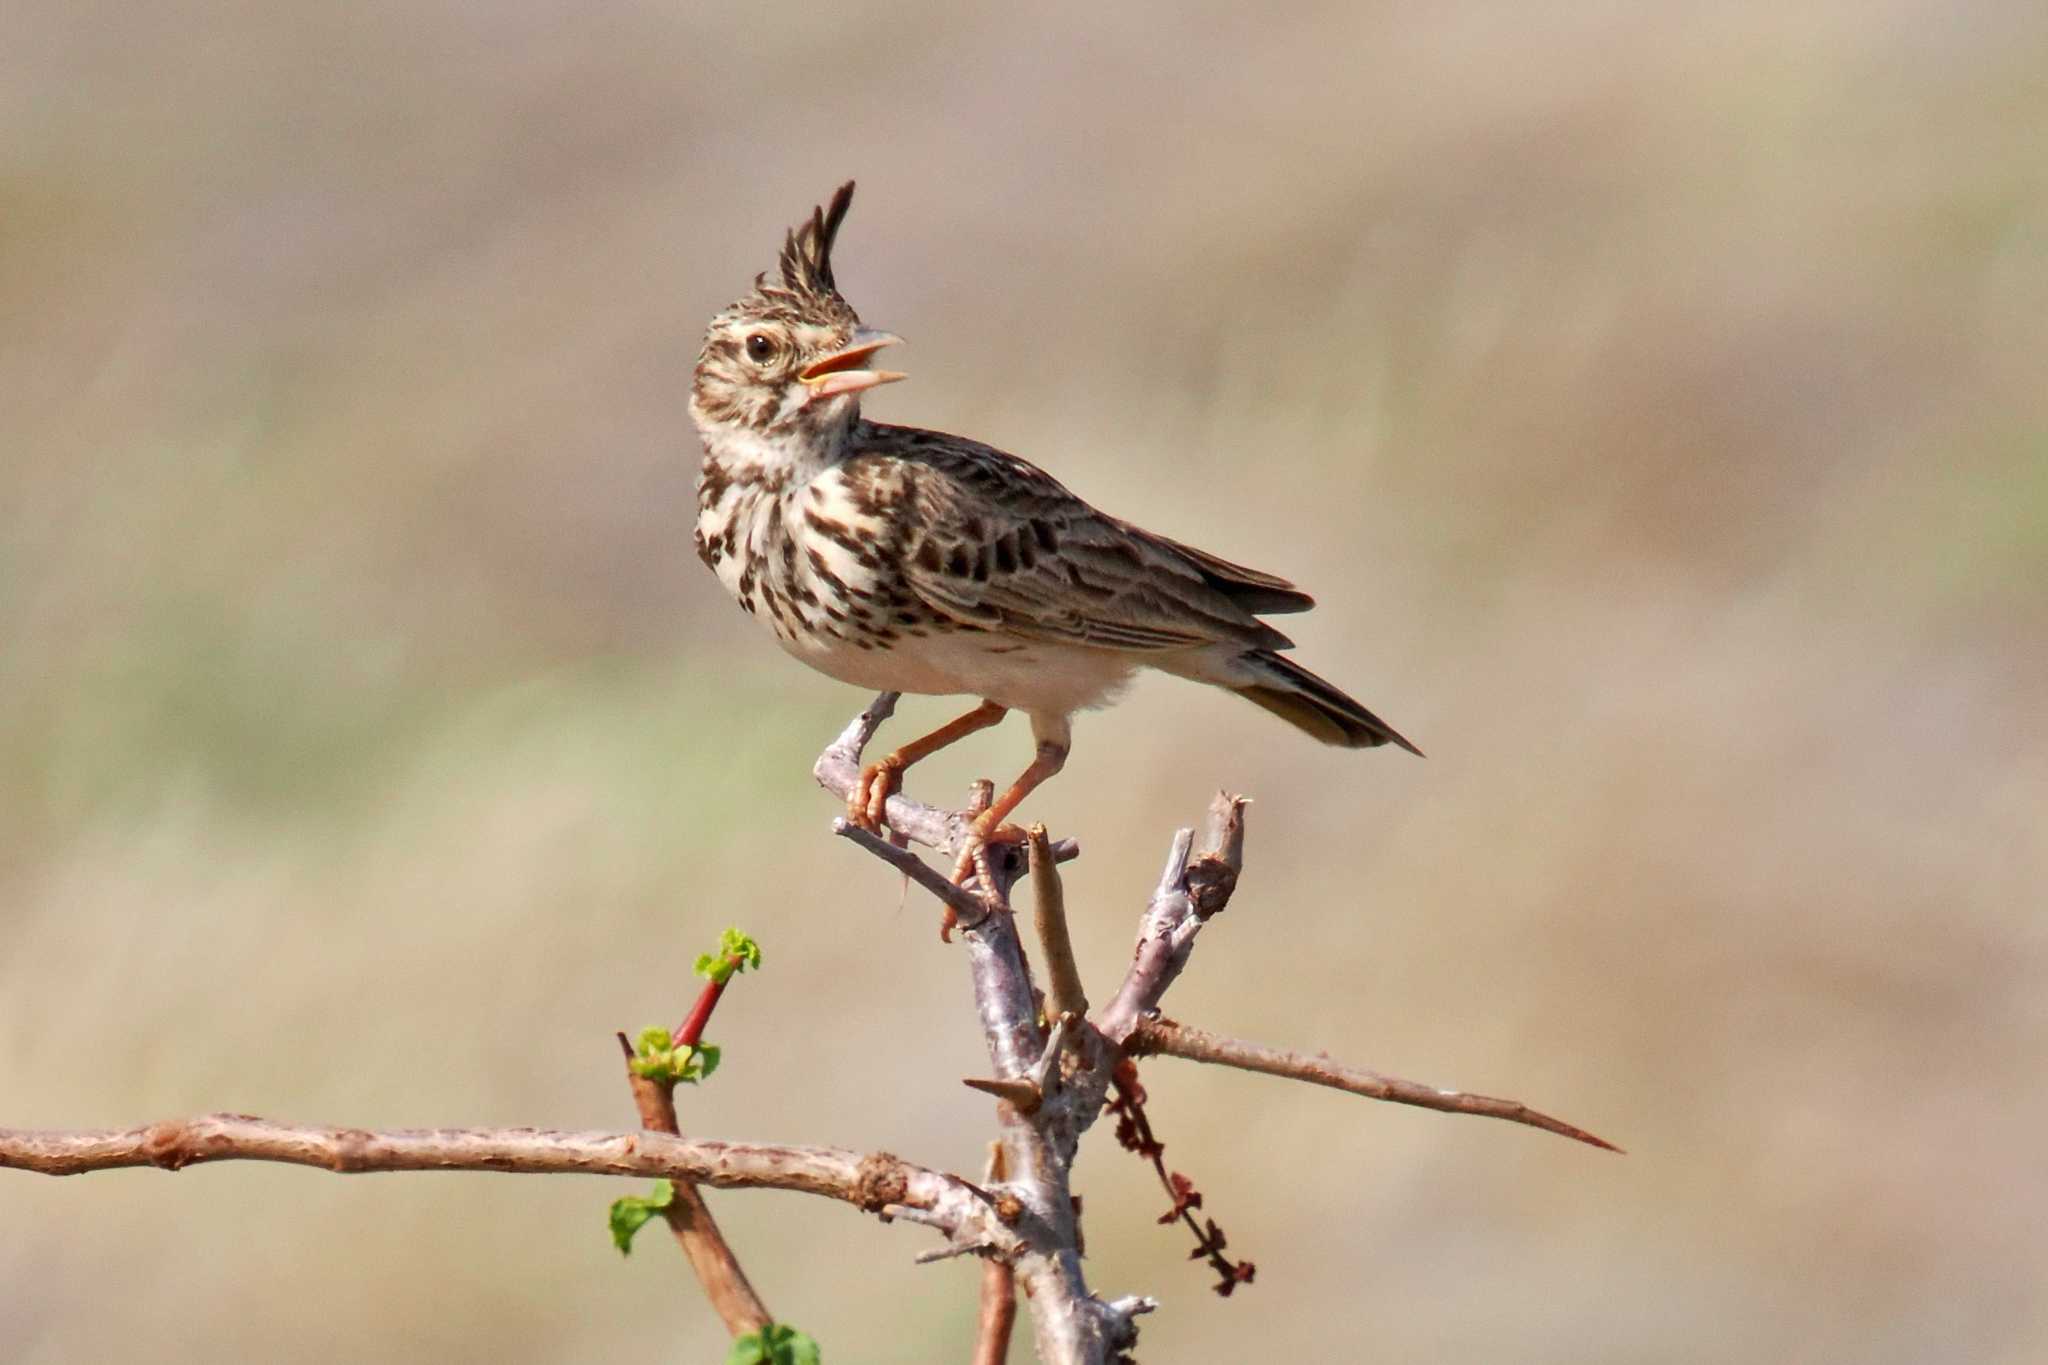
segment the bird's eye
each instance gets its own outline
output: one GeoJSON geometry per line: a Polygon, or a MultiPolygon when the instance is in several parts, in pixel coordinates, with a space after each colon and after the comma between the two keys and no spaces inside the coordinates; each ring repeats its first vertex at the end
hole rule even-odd
{"type": "Polygon", "coordinates": [[[757,364],[766,364],[776,353],[776,345],[772,338],[762,333],[753,333],[748,336],[745,343],[748,356],[757,364]]]}

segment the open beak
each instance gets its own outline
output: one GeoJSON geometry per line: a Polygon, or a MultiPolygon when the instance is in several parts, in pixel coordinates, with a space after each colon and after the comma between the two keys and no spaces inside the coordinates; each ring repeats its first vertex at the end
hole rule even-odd
{"type": "Polygon", "coordinates": [[[854,393],[906,378],[904,373],[866,368],[866,364],[880,349],[900,342],[901,338],[889,332],[863,327],[855,331],[851,346],[816,360],[799,372],[799,379],[810,389],[810,402],[854,393]]]}

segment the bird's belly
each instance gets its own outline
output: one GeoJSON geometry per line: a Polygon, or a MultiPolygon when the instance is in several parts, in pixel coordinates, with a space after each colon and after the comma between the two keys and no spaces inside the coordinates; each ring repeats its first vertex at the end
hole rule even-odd
{"type": "MultiPolygon", "coordinates": [[[[733,597],[771,631],[786,653],[832,678],[861,688],[926,695],[972,695],[1035,714],[1063,716],[1112,701],[1146,658],[1133,652],[1022,638],[999,631],[963,629],[920,604],[897,576],[833,538],[810,530],[807,501],[780,499],[774,489],[726,484],[699,509],[698,551],[733,597]]],[[[822,506],[858,533],[874,533],[880,529],[856,510],[827,498],[822,506]]]]}
{"type": "Polygon", "coordinates": [[[832,678],[860,687],[925,695],[970,695],[1031,713],[1063,715],[1110,703],[1129,681],[1140,661],[1129,653],[1020,640],[994,633],[939,631],[924,636],[898,635],[894,640],[865,649],[849,641],[776,637],[789,653],[832,678]]]}

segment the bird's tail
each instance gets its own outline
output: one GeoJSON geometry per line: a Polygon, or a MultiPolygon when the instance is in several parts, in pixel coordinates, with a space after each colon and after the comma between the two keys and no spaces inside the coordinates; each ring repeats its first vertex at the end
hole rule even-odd
{"type": "Polygon", "coordinates": [[[1420,757],[1422,751],[1371,712],[1329,682],[1278,653],[1263,649],[1249,651],[1233,659],[1232,676],[1221,684],[1326,744],[1352,748],[1376,747],[1390,742],[1420,757]]]}

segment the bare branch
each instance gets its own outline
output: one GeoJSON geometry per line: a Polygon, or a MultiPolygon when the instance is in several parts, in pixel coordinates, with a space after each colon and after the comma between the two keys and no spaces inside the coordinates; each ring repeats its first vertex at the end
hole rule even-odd
{"type": "Polygon", "coordinates": [[[897,869],[938,898],[956,913],[958,927],[973,928],[988,914],[990,907],[982,898],[949,880],[906,848],[898,847],[841,817],[833,821],[832,832],[860,846],[897,869]]]}
{"type": "Polygon", "coordinates": [[[990,1258],[984,1264],[976,1347],[972,1365],[1006,1365],[1016,1312],[1014,1270],[1009,1264],[990,1258]]]}
{"type": "MultiPolygon", "coordinates": [[[[1016,1232],[1026,1246],[1014,1259],[1015,1279],[1032,1298],[1034,1327],[1040,1358],[1061,1365],[1102,1365],[1136,1338],[1130,1309],[1113,1309],[1089,1292],[1081,1267],[1068,1172],[1081,1132],[1096,1119],[1107,1083],[1108,1048],[1090,1049],[1099,1074],[1091,1083],[1062,1087],[1056,1098],[1046,1093],[1029,1113],[1012,1103],[1000,1111],[1009,1180],[1003,1191],[1016,1201],[1016,1232]]],[[[915,858],[907,865],[886,842],[835,825],[837,831],[914,878],[959,914],[978,1013],[996,1081],[1030,1078],[1047,1052],[1047,1033],[1039,1027],[1038,1003],[1012,915],[960,889],[915,858]]],[[[858,780],[862,752],[895,699],[884,694],[821,755],[813,771],[820,784],[844,799],[858,780]]],[[[969,815],[922,805],[898,794],[889,799],[886,815],[891,830],[943,851],[958,853],[968,836],[969,815]]],[[[1009,886],[1024,869],[1024,857],[1008,844],[989,847],[990,885],[983,888],[993,905],[1006,905],[1009,886]]],[[[1053,862],[1063,861],[1079,853],[1070,840],[1050,845],[1053,862]]],[[[1058,1075],[1058,1044],[1044,1077],[1058,1075]]],[[[958,1233],[948,1245],[974,1251],[958,1233]]]]}
{"type": "Polygon", "coordinates": [[[1066,1013],[1086,1017],[1089,1006],[1076,963],[1066,918],[1063,886],[1044,825],[1032,825],[1028,832],[1027,854],[1034,895],[1034,925],[1043,950],[1047,976],[1048,1010],[1055,1018],[1066,1013]]]}
{"type": "Polygon", "coordinates": [[[1199,852],[1186,868],[1186,884],[1197,916],[1205,921],[1227,909],[1242,869],[1244,850],[1244,810],[1250,798],[1219,791],[1211,802],[1199,852]]]}
{"type": "MultiPolygon", "coordinates": [[[[1163,1221],[1184,1220],[1221,1278],[1219,1294],[1252,1280],[1253,1266],[1225,1257],[1222,1229],[1192,1216],[1201,1198],[1188,1179],[1166,1170],[1141,1112],[1142,1091],[1128,1057],[1158,1052],[1268,1071],[1398,1102],[1509,1119],[1602,1146],[1602,1140],[1510,1101],[1444,1091],[1202,1033],[1158,1018],[1158,1004],[1189,961],[1194,940],[1206,923],[1229,907],[1243,866],[1246,799],[1220,792],[1210,804],[1199,847],[1193,830],[1178,831],[1141,923],[1131,965],[1111,1001],[1089,1014],[1067,931],[1063,891],[1054,864],[1074,851],[1033,828],[1023,858],[1008,846],[990,848],[985,900],[962,890],[904,850],[839,824],[834,829],[918,880],[969,925],[964,940],[993,1075],[965,1083],[1007,1101],[999,1111],[1009,1178],[984,1197],[1009,1203],[1003,1220],[1023,1240],[1007,1289],[1021,1283],[1030,1298],[1040,1358],[1049,1362],[1101,1365],[1127,1349],[1136,1337],[1135,1317],[1154,1305],[1140,1296],[1106,1302],[1090,1294],[1081,1272],[1079,1227],[1067,1177],[1081,1136],[1097,1117],[1114,1078],[1126,1107],[1118,1135],[1150,1157],[1175,1204],[1163,1221]],[[1050,1031],[1039,1027],[1039,1005],[1006,898],[1025,861],[1035,875],[1035,918],[1046,961],[1050,1031]]],[[[891,832],[947,852],[959,851],[971,815],[924,806],[898,794],[886,812],[891,832]]],[[[844,799],[859,777],[861,753],[895,698],[884,695],[818,759],[817,780],[844,799]]],[[[956,1226],[935,1257],[981,1251],[973,1230],[956,1226]]],[[[985,1315],[1001,1295],[992,1277],[984,1296],[985,1315]]],[[[983,1332],[982,1358],[1001,1360],[983,1332]]],[[[977,783],[969,807],[986,801],[986,786],[977,783]]]]}
{"type": "Polygon", "coordinates": [[[1623,1150],[1588,1132],[1515,1101],[1438,1088],[1340,1064],[1323,1055],[1311,1055],[1230,1038],[1164,1018],[1141,1018],[1124,1045],[1131,1055],[1160,1054],[1308,1082],[1370,1098],[1454,1113],[1484,1116],[1527,1125],[1616,1153],[1623,1150]]]}
{"type": "MultiPolygon", "coordinates": [[[[984,1264],[975,1352],[972,1365],[1006,1365],[1016,1311],[1015,1277],[1013,1269],[1006,1261],[989,1257],[984,1264]]],[[[995,1185],[1005,1180],[1008,1174],[1004,1144],[992,1141],[984,1174],[984,1184],[995,1185]]]]}
{"type": "MultiPolygon", "coordinates": [[[[820,784],[845,800],[859,779],[862,755],[883,722],[892,716],[900,695],[894,692],[880,693],[817,758],[813,775],[820,784]]],[[[885,822],[891,830],[940,850],[952,852],[967,823],[951,812],[913,801],[899,793],[889,796],[885,808],[885,822]]]]}
{"type": "Polygon", "coordinates": [[[1185,966],[1195,937],[1206,921],[1226,908],[1242,866],[1244,798],[1220,792],[1212,802],[1201,851],[1192,857],[1193,831],[1177,831],[1154,895],[1143,917],[1132,964],[1116,996],[1092,1018],[1096,1028],[1113,1043],[1124,1044],[1141,1018],[1157,1009],[1160,1000],[1185,966]]]}
{"type": "Polygon", "coordinates": [[[194,1164],[235,1160],[278,1162],[346,1174],[433,1170],[492,1171],[523,1174],[575,1174],[669,1178],[722,1188],[771,1188],[821,1195],[876,1213],[889,1203],[914,1207],[947,1226],[983,1217],[983,1204],[966,1182],[881,1151],[864,1155],[842,1148],[732,1142],[661,1134],[453,1128],[375,1131],[276,1122],[248,1115],[220,1113],[123,1130],[0,1130],[0,1167],[63,1176],[117,1168],[152,1167],[175,1171],[194,1164]]]}

